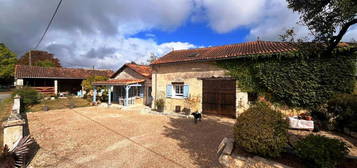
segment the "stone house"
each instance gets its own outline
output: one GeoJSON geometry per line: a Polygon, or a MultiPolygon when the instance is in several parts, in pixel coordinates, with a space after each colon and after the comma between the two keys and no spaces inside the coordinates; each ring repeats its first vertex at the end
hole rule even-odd
{"type": "Polygon", "coordinates": [[[85,69],[71,68],[49,67],[45,67],[22,65],[15,65],[15,73],[14,75],[15,79],[15,83],[14,83],[17,88],[24,86],[28,86],[33,88],[38,91],[44,94],[56,95],[62,92],[75,93],[82,90],[81,84],[83,80],[91,76],[103,76],[110,77],[114,72],[110,70],[101,70],[85,69]]]}
{"type": "MultiPolygon", "coordinates": [[[[250,95],[255,95],[240,90],[237,84],[239,82],[229,76],[226,70],[218,67],[215,63],[220,60],[239,59],[249,55],[268,54],[297,50],[290,43],[280,42],[256,41],[250,42],[213,47],[182,50],[174,50],[155,61],[151,64],[152,68],[152,93],[154,101],[158,99],[165,99],[165,111],[173,111],[177,112],[189,108],[191,112],[196,111],[206,114],[214,114],[232,117],[236,117],[243,111],[248,108],[249,104],[250,95]]],[[[154,102],[152,108],[156,108],[154,102]]]]}
{"type": "MultiPolygon", "coordinates": [[[[151,91],[151,67],[144,65],[139,65],[135,63],[129,63],[125,64],[120,68],[111,76],[109,80],[103,81],[94,82],[93,85],[97,87],[102,86],[106,86],[108,91],[108,100],[107,104],[110,106],[114,105],[127,106],[137,104],[151,105],[152,100],[151,91]]],[[[94,89],[93,102],[96,102],[97,89],[94,89]]]]}

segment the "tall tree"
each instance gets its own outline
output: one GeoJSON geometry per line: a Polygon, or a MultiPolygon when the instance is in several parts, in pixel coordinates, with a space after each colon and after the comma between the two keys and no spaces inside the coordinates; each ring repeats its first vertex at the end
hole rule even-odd
{"type": "Polygon", "coordinates": [[[315,37],[315,42],[322,42],[326,44],[324,49],[327,53],[331,53],[331,52],[338,44],[349,28],[353,25],[357,23],[357,0],[287,0],[289,8],[296,12],[300,13],[300,19],[302,23],[306,25],[311,32],[315,37]]]}
{"type": "Polygon", "coordinates": [[[9,49],[2,43],[0,43],[0,80],[1,84],[7,84],[11,82],[13,78],[14,72],[14,67],[17,61],[16,56],[16,54],[9,49]]]}
{"type": "MultiPolygon", "coordinates": [[[[55,67],[61,67],[61,65],[59,59],[58,59],[53,56],[55,55],[46,51],[34,50],[32,51],[31,52],[31,64],[35,66],[55,67]]],[[[29,65],[29,52],[28,52],[19,59],[18,64],[25,65],[29,65]]]]}

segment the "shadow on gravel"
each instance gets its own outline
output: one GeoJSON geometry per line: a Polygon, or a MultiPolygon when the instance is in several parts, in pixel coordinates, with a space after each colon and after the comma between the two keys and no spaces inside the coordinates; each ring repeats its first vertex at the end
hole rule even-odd
{"type": "Polygon", "coordinates": [[[170,127],[165,127],[164,134],[166,136],[175,139],[179,141],[179,146],[183,149],[188,151],[195,165],[199,167],[221,167],[218,161],[218,157],[216,153],[219,144],[224,137],[232,137],[233,122],[224,121],[217,117],[210,116],[202,119],[202,121],[195,124],[193,119],[181,118],[171,118],[169,123],[170,127]]]}
{"type": "MultiPolygon", "coordinates": [[[[29,152],[27,156],[25,156],[25,162],[27,166],[28,166],[36,155],[38,151],[40,148],[39,144],[37,143],[35,139],[34,138],[34,143],[29,146],[30,151],[29,152]]],[[[30,135],[30,130],[29,128],[27,115],[26,113],[22,113],[21,115],[24,120],[25,120],[25,124],[23,128],[23,135],[24,137],[30,135]]]]}

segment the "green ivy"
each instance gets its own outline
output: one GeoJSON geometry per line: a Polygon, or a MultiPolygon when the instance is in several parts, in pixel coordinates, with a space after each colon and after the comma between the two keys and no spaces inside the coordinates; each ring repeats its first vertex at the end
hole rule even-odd
{"type": "Polygon", "coordinates": [[[353,91],[355,79],[354,78],[356,58],[357,54],[349,49],[335,51],[334,55],[327,57],[322,57],[319,55],[303,55],[297,52],[283,53],[267,55],[249,56],[239,59],[233,60],[223,60],[217,62],[218,66],[227,69],[229,75],[237,79],[239,87],[244,91],[249,92],[256,92],[261,94],[270,95],[271,101],[295,107],[312,108],[320,104],[326,103],[330,97],[337,93],[350,93],[353,91]]]}

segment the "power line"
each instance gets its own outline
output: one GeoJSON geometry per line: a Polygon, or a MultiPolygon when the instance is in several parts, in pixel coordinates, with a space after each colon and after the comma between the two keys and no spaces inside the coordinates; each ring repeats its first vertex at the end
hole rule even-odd
{"type": "Polygon", "coordinates": [[[62,2],[62,0],[60,0],[53,14],[51,19],[50,20],[50,21],[47,26],[41,38],[35,47],[36,50],[40,44],[45,36],[49,28],[53,21],[54,17],[55,17],[60,6],[62,2]]]}

